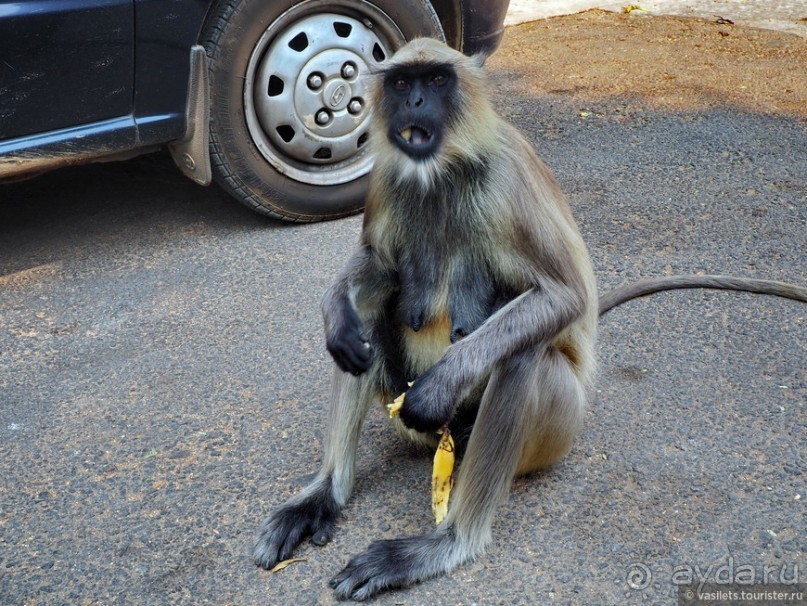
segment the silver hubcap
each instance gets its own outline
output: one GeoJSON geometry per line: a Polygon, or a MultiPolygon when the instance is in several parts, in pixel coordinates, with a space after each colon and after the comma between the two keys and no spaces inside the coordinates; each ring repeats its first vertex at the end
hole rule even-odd
{"type": "Polygon", "coordinates": [[[245,107],[248,130],[261,154],[282,173],[298,181],[320,185],[333,185],[353,180],[369,171],[372,161],[365,149],[370,116],[367,75],[392,55],[391,43],[379,34],[368,19],[360,21],[349,16],[327,13],[305,16],[286,25],[281,18],[269,27],[257,45],[250,60],[245,91],[245,107]]]}

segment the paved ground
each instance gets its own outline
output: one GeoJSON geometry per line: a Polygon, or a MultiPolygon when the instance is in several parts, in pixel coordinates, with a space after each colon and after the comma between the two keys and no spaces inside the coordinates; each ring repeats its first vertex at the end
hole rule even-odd
{"type": "Polygon", "coordinates": [[[700,0],[696,2],[689,0],[643,0],[615,2],[610,0],[511,0],[506,25],[513,25],[544,18],[577,13],[591,9],[600,9],[615,12],[621,12],[627,9],[634,9],[636,13],[648,16],[665,15],[696,17],[708,20],[718,18],[728,19],[737,24],[786,32],[807,38],[807,4],[802,0],[778,0],[774,2],[767,0],[700,0]]]}
{"type": "MultiPolygon", "coordinates": [[[[241,208],[216,189],[201,189],[182,179],[163,156],[123,163],[77,168],[0,189],[0,604],[194,604],[272,605],[333,603],[325,581],[372,539],[417,533],[429,527],[429,464],[394,438],[380,410],[370,416],[361,445],[356,493],[332,543],[323,548],[301,547],[302,561],[274,575],[253,568],[249,548],[260,518],[301,487],[318,462],[330,367],[322,342],[317,299],[354,244],[361,218],[308,226],[275,225],[241,208]]],[[[517,481],[494,529],[495,542],[486,556],[442,579],[383,597],[378,604],[674,604],[677,584],[690,579],[726,580],[741,573],[803,583],[807,562],[807,386],[803,305],[768,298],[688,292],[664,295],[615,310],[601,324],[601,378],[583,433],[566,460],[548,473],[517,481]]],[[[568,191],[604,289],[633,278],[662,274],[714,271],[807,282],[807,116],[801,80],[777,86],[805,64],[800,38],[731,27],[729,41],[754,45],[770,85],[744,97],[728,82],[724,93],[673,95],[664,71],[688,82],[697,79],[699,62],[678,60],[684,51],[730,70],[732,52],[697,45],[724,38],[711,24],[662,20],[649,32],[635,20],[596,13],[509,29],[502,51],[491,60],[497,107],[526,132],[568,191]],[[621,45],[632,41],[652,56],[658,78],[639,95],[607,88],[609,72],[627,78],[621,45]],[[612,54],[591,44],[614,39],[612,54]],[[563,56],[581,72],[558,67],[563,56]]]]}

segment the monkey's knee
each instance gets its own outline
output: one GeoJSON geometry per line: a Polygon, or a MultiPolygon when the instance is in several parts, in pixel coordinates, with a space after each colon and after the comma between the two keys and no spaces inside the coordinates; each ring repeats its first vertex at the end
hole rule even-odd
{"type": "Polygon", "coordinates": [[[582,428],[585,409],[585,389],[565,358],[551,352],[542,358],[535,370],[534,391],[531,397],[531,405],[529,427],[524,446],[517,468],[517,475],[525,475],[551,466],[567,455],[575,438],[582,428]]]}
{"type": "Polygon", "coordinates": [[[548,436],[541,439],[537,439],[527,443],[518,464],[516,475],[525,475],[548,468],[566,456],[570,450],[575,434],[565,433],[561,435],[548,436]]]}

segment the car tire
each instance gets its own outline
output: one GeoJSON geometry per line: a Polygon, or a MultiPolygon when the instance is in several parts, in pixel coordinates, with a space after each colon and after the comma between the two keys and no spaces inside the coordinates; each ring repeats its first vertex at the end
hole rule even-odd
{"type": "Polygon", "coordinates": [[[200,38],[209,58],[210,92],[210,151],[214,180],[238,200],[258,212],[284,220],[306,222],[338,218],[362,210],[372,160],[365,146],[370,110],[367,100],[367,73],[378,67],[403,43],[420,35],[445,39],[439,20],[427,0],[278,0],[221,0],[211,11],[200,38]]]}

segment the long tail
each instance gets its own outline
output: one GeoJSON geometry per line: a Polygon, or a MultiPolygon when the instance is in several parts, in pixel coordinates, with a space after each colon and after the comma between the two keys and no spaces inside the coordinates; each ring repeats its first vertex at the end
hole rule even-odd
{"type": "Polygon", "coordinates": [[[664,291],[683,289],[712,289],[737,291],[778,296],[807,303],[807,288],[783,282],[718,275],[681,275],[679,276],[667,276],[640,280],[617,288],[601,296],[599,303],[599,315],[602,316],[615,307],[631,300],[664,291]]]}

